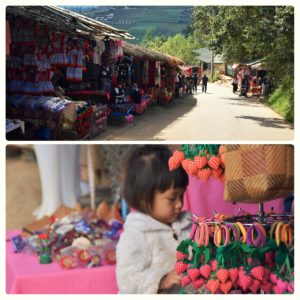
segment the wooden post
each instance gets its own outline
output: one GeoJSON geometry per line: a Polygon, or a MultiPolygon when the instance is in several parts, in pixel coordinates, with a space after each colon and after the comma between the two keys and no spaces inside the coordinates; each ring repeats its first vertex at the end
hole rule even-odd
{"type": "Polygon", "coordinates": [[[213,80],[214,66],[214,52],[212,49],[211,54],[211,77],[213,80]]]}

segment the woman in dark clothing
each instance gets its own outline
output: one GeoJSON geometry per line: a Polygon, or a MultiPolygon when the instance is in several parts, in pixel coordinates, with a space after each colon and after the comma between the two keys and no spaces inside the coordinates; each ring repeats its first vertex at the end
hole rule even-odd
{"type": "Polygon", "coordinates": [[[193,92],[197,92],[198,78],[197,73],[194,73],[193,76],[193,92]]]}
{"type": "Polygon", "coordinates": [[[245,96],[247,99],[247,95],[249,88],[248,78],[246,77],[244,77],[241,83],[241,88],[239,97],[240,96],[245,96]]]}
{"type": "Polygon", "coordinates": [[[136,83],[135,82],[132,86],[131,94],[132,100],[133,100],[135,104],[141,104],[141,99],[142,97],[140,92],[139,91],[138,87],[136,83]]]}
{"type": "Polygon", "coordinates": [[[206,94],[207,88],[208,78],[205,73],[202,79],[202,92],[205,92],[206,94]]]}
{"type": "Polygon", "coordinates": [[[237,76],[234,76],[233,80],[232,78],[233,93],[236,93],[238,88],[238,80],[237,76]]]}

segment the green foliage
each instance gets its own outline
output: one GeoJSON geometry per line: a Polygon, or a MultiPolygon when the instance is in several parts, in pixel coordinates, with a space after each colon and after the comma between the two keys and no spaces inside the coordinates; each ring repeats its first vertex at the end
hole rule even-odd
{"type": "Polygon", "coordinates": [[[286,6],[270,6],[266,7],[262,6],[206,6],[204,7],[195,7],[193,14],[193,24],[195,31],[206,46],[210,48],[215,49],[217,53],[223,54],[228,63],[239,62],[243,62],[259,58],[266,58],[269,63],[278,64],[282,63],[293,62],[294,56],[294,8],[286,6]]]}
{"type": "Polygon", "coordinates": [[[219,72],[220,71],[215,71],[213,74],[213,76],[209,76],[209,82],[213,82],[217,81],[221,79],[219,72]]]}
{"type": "Polygon", "coordinates": [[[188,35],[186,38],[183,34],[178,34],[174,36],[164,37],[166,36],[158,36],[152,37],[152,31],[149,29],[146,33],[140,45],[145,47],[162,53],[167,54],[178,57],[185,61],[186,65],[193,65],[198,63],[195,53],[192,52],[201,47],[200,41],[193,35],[188,35]]]}
{"type": "Polygon", "coordinates": [[[193,13],[193,24],[194,32],[204,44],[207,47],[216,51],[216,53],[222,54],[227,63],[241,63],[262,58],[269,72],[280,86],[270,99],[272,106],[280,111],[289,120],[293,119],[294,93],[294,7],[290,6],[204,6],[202,7],[195,7],[193,13]]]}
{"type": "Polygon", "coordinates": [[[293,122],[294,120],[294,94],[292,91],[294,86],[290,86],[290,88],[286,86],[285,89],[281,84],[268,99],[267,102],[268,105],[277,112],[284,117],[286,121],[293,122]]]}

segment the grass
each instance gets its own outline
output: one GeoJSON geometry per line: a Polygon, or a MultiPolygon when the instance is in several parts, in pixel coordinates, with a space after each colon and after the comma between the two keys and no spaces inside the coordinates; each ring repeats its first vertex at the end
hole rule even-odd
{"type": "Polygon", "coordinates": [[[220,76],[219,71],[215,71],[213,74],[213,76],[209,75],[208,78],[209,76],[209,82],[213,82],[212,83],[221,79],[220,76]]]}
{"type": "Polygon", "coordinates": [[[267,100],[267,103],[271,108],[282,116],[283,116],[285,120],[290,122],[294,122],[294,100],[293,93],[289,90],[283,89],[282,87],[278,87],[273,93],[267,100]]]}

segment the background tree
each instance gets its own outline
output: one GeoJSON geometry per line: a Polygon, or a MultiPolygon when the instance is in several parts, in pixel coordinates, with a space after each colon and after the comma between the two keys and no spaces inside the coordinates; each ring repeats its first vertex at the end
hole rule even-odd
{"type": "MultiPolygon", "coordinates": [[[[218,53],[222,54],[227,63],[242,63],[257,59],[263,59],[265,64],[276,81],[285,99],[286,118],[292,121],[293,117],[294,89],[294,8],[290,6],[207,6],[203,7],[195,7],[193,13],[193,22],[194,32],[207,48],[213,49],[218,53]]],[[[283,97],[279,97],[281,102],[283,97]]]]}
{"type": "Polygon", "coordinates": [[[151,33],[147,31],[141,43],[141,46],[166,54],[172,55],[180,58],[185,61],[186,65],[193,65],[198,63],[196,56],[193,51],[200,48],[201,44],[198,38],[193,35],[188,35],[186,38],[183,34],[178,34],[174,36],[164,37],[166,36],[158,36],[154,37],[149,34],[151,33]]]}

